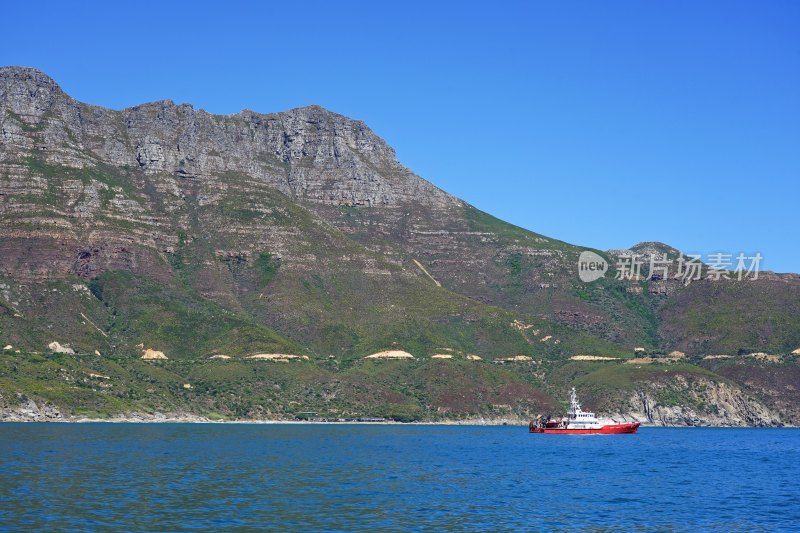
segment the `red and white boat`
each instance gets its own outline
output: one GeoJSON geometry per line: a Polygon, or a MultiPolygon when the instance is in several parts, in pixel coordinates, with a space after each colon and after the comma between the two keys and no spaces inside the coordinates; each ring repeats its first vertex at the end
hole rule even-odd
{"type": "Polygon", "coordinates": [[[612,434],[635,433],[640,425],[640,422],[620,423],[613,421],[602,421],[597,419],[594,413],[582,411],[573,386],[570,396],[570,407],[567,416],[557,419],[539,417],[536,421],[531,421],[529,427],[530,433],[567,434],[612,434]]]}

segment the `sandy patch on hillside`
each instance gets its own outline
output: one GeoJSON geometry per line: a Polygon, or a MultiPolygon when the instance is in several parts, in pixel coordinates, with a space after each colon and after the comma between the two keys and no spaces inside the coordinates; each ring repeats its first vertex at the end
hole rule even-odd
{"type": "Polygon", "coordinates": [[[441,287],[441,283],[432,276],[429,272],[418,260],[414,259],[413,260],[413,261],[419,269],[431,279],[437,286],[441,287]]]}
{"type": "Polygon", "coordinates": [[[587,355],[576,355],[569,358],[570,360],[581,361],[607,361],[618,360],[621,358],[601,356],[587,355]]]}
{"type": "Polygon", "coordinates": [[[702,358],[705,360],[726,359],[731,359],[735,357],[731,355],[720,354],[716,354],[718,355],[708,355],[702,358]]]}
{"type": "Polygon", "coordinates": [[[467,360],[478,361],[483,359],[480,356],[472,354],[469,354],[465,356],[467,360]]]}
{"type": "Polygon", "coordinates": [[[146,360],[165,360],[169,358],[163,353],[165,352],[154,350],[149,348],[145,349],[141,359],[146,360]]]}
{"type": "Polygon", "coordinates": [[[47,345],[49,350],[55,353],[74,354],[74,350],[68,345],[61,345],[58,341],[54,341],[47,345]]]}
{"type": "Polygon", "coordinates": [[[643,358],[633,358],[626,361],[624,362],[627,364],[649,364],[654,363],[655,359],[647,357],[643,358]]]}
{"type": "Polygon", "coordinates": [[[518,356],[514,356],[503,358],[499,358],[495,359],[495,361],[506,362],[517,362],[532,361],[532,358],[528,356],[520,355],[516,355],[518,356]]]}
{"type": "Polygon", "coordinates": [[[209,359],[219,359],[224,360],[231,359],[231,356],[227,355],[220,354],[216,354],[209,357],[209,359]]]}
{"type": "Polygon", "coordinates": [[[264,353],[262,354],[255,354],[247,357],[247,359],[258,360],[264,360],[278,362],[288,362],[292,360],[309,360],[308,356],[303,355],[283,354],[278,353],[270,354],[264,353]]]}
{"type": "MultiPolygon", "coordinates": [[[[524,331],[533,328],[533,324],[525,324],[524,322],[515,319],[515,320],[511,322],[511,326],[520,331],[524,331]]],[[[539,335],[539,330],[533,330],[534,335],[539,335]]]]}
{"type": "Polygon", "coordinates": [[[435,354],[430,357],[433,359],[452,359],[453,357],[453,355],[449,354],[435,354]]]}
{"type": "Polygon", "coordinates": [[[754,353],[748,354],[748,357],[752,357],[758,360],[776,363],[780,362],[781,360],[780,356],[768,354],[764,352],[756,352],[754,353]]]}
{"type": "Polygon", "coordinates": [[[414,359],[413,355],[407,352],[399,350],[386,350],[369,355],[363,358],[366,359],[414,359]]]}

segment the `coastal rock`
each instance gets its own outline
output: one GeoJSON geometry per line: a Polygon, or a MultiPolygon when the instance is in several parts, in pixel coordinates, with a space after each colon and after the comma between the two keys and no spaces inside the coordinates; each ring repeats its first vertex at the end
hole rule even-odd
{"type": "Polygon", "coordinates": [[[653,384],[647,389],[639,389],[627,399],[627,410],[612,416],[624,420],[639,420],[651,425],[668,426],[690,426],[777,427],[785,425],[778,414],[745,393],[739,388],[726,383],[704,379],[689,380],[679,375],[671,384],[653,384]]]}
{"type": "Polygon", "coordinates": [[[19,393],[16,398],[16,404],[8,404],[0,395],[0,421],[15,422],[26,422],[33,421],[37,422],[58,421],[64,420],[65,418],[60,409],[56,406],[44,401],[37,402],[30,398],[19,393]]]}

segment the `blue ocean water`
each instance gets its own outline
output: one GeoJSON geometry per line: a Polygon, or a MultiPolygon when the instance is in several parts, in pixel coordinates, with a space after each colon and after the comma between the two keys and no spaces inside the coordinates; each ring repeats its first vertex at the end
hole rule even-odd
{"type": "Polygon", "coordinates": [[[0,529],[16,531],[114,531],[285,530],[495,531],[516,530],[569,531],[800,531],[800,429],[689,429],[643,428],[638,435],[576,436],[530,434],[522,427],[380,425],[16,424],[0,424],[0,529]]]}

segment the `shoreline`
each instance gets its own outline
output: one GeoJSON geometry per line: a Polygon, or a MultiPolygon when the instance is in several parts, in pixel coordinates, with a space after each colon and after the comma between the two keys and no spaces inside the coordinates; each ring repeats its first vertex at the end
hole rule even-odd
{"type": "MultiPolygon", "coordinates": [[[[96,417],[97,413],[78,415],[64,412],[55,405],[47,403],[38,403],[27,397],[16,407],[0,406],[0,423],[68,423],[72,424],[91,423],[168,424],[202,424],[285,425],[296,424],[355,425],[359,424],[465,426],[508,426],[523,427],[528,426],[531,419],[519,414],[475,415],[457,419],[424,419],[409,421],[402,421],[379,417],[318,417],[310,419],[302,418],[252,418],[230,419],[215,413],[210,413],[211,417],[182,410],[167,412],[148,412],[134,411],[122,412],[106,417],[96,417]]],[[[718,418],[702,419],[695,416],[651,417],[641,412],[613,413],[605,418],[615,420],[640,422],[642,427],[713,427],[766,428],[799,427],[791,424],[785,424],[773,417],[765,418],[754,425],[741,418],[718,418]]]]}
{"type": "MultiPolygon", "coordinates": [[[[417,426],[468,426],[525,427],[529,424],[518,420],[482,419],[402,422],[390,420],[380,421],[323,421],[268,419],[214,420],[198,416],[155,416],[141,417],[130,416],[126,417],[102,418],[53,418],[37,419],[12,417],[0,419],[0,426],[7,423],[40,424],[202,424],[225,425],[331,425],[351,426],[356,425],[394,425],[417,426]]],[[[641,428],[688,428],[769,429],[796,429],[800,427],[792,425],[774,426],[716,425],[668,425],[647,423],[643,422],[641,428]]]]}
{"type": "Polygon", "coordinates": [[[422,421],[404,422],[391,420],[379,421],[334,421],[330,420],[324,421],[284,419],[255,419],[217,420],[191,416],[183,416],[179,417],[150,417],[146,418],[132,417],[92,418],[52,418],[42,419],[20,418],[8,418],[0,419],[0,423],[57,423],[80,424],[88,423],[131,424],[186,424],[249,425],[459,425],[482,426],[528,426],[527,422],[504,420],[505,421],[475,419],[459,421],[422,421]]]}

